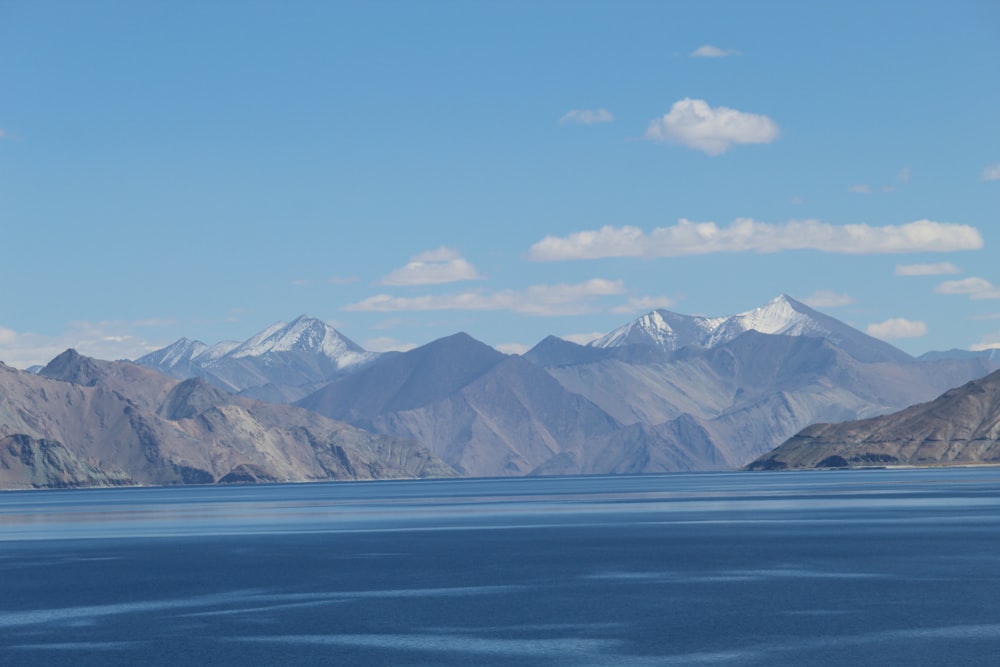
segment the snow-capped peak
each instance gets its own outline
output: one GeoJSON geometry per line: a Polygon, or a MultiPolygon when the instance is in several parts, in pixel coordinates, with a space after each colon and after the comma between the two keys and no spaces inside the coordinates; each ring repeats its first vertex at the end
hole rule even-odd
{"type": "Polygon", "coordinates": [[[619,328],[590,344],[596,347],[616,347],[632,344],[651,344],[666,350],[674,350],[693,344],[705,347],[712,347],[729,341],[750,330],[770,334],[836,337],[834,329],[849,327],[820,314],[786,295],[782,295],[760,307],[728,317],[710,317],[682,315],[665,310],[654,310],[619,328]]]}
{"type": "Polygon", "coordinates": [[[249,357],[258,357],[277,352],[317,352],[338,363],[339,366],[349,365],[367,358],[371,355],[331,326],[320,320],[302,315],[290,323],[279,322],[252,337],[231,351],[226,355],[234,358],[249,357]]]}
{"type": "Polygon", "coordinates": [[[786,295],[782,295],[762,306],[724,319],[705,341],[705,345],[709,347],[731,340],[743,333],[752,330],[767,334],[817,336],[825,336],[832,333],[830,327],[822,325],[817,318],[817,313],[786,295]]]}
{"type": "Polygon", "coordinates": [[[712,331],[722,322],[722,318],[710,318],[684,315],[661,309],[656,309],[590,343],[591,346],[605,348],[636,344],[654,345],[666,349],[675,349],[698,342],[712,331]]]}
{"type": "Polygon", "coordinates": [[[200,341],[185,338],[181,338],[169,346],[151,354],[151,361],[165,367],[174,367],[180,364],[187,363],[207,350],[209,346],[200,341]]]}

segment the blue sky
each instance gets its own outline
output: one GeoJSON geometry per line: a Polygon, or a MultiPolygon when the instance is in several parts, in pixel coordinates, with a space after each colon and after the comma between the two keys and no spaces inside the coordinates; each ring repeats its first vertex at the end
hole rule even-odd
{"type": "Polygon", "coordinates": [[[528,348],[549,333],[585,341],[658,306],[689,314],[726,315],[751,309],[784,292],[911,352],[1000,345],[1000,127],[1000,5],[993,2],[287,2],[58,2],[8,0],[0,4],[0,225],[3,241],[0,359],[18,368],[46,361],[68,346],[103,358],[133,358],[185,335],[208,343],[247,337],[266,326],[305,313],[327,320],[368,349],[405,349],[460,330],[509,352],[528,348]]]}

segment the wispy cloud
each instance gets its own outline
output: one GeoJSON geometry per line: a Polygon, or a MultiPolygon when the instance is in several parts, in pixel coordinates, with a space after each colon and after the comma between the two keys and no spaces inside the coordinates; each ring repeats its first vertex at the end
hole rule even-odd
{"type": "Polygon", "coordinates": [[[811,307],[818,308],[822,308],[839,307],[855,303],[855,299],[849,295],[827,290],[821,290],[801,299],[802,302],[811,307]]]}
{"type": "Polygon", "coordinates": [[[359,281],[361,279],[357,276],[334,276],[329,278],[327,282],[331,284],[341,285],[346,284],[354,283],[359,281]]]}
{"type": "Polygon", "coordinates": [[[619,314],[626,314],[662,308],[669,308],[675,305],[675,301],[669,297],[663,296],[645,296],[629,298],[626,304],[613,308],[611,312],[619,314]]]}
{"type": "Polygon", "coordinates": [[[395,351],[404,352],[416,348],[418,344],[399,341],[391,337],[381,336],[364,341],[362,345],[365,349],[374,352],[384,352],[395,351]]]}
{"type": "Polygon", "coordinates": [[[177,320],[172,318],[146,318],[131,322],[131,326],[142,327],[154,327],[173,326],[177,324],[177,320]]]}
{"type": "Polygon", "coordinates": [[[912,173],[910,166],[904,166],[897,175],[897,180],[902,183],[909,183],[912,173]]]}
{"type": "Polygon", "coordinates": [[[578,124],[589,125],[601,123],[609,123],[614,121],[614,116],[609,110],[602,108],[597,109],[575,109],[568,112],[559,119],[559,124],[578,124]]]}
{"type": "Polygon", "coordinates": [[[1000,332],[996,333],[988,334],[981,338],[979,342],[970,346],[971,351],[981,351],[1000,348],[1000,332]]]}
{"type": "Polygon", "coordinates": [[[768,116],[744,112],[725,107],[711,107],[705,100],[686,98],[673,104],[669,113],[652,121],[644,134],[647,140],[678,144],[701,151],[712,156],[720,155],[735,145],[769,143],[777,139],[780,133],[778,125],[768,116]]]}
{"type": "Polygon", "coordinates": [[[692,51],[689,55],[695,58],[719,58],[742,55],[741,52],[735,49],[725,49],[708,44],[705,44],[692,51]]]}
{"type": "Polygon", "coordinates": [[[575,284],[537,285],[521,290],[507,290],[493,291],[479,290],[439,295],[426,295],[414,297],[399,297],[383,294],[374,296],[346,307],[347,310],[378,312],[449,310],[506,311],[539,316],[555,316],[591,313],[597,310],[591,301],[595,298],[625,293],[625,289],[621,280],[592,279],[586,282],[575,284]]]}
{"type": "Polygon", "coordinates": [[[984,168],[981,174],[982,181],[991,181],[1000,180],[1000,163],[995,163],[984,168]]]}
{"type": "Polygon", "coordinates": [[[985,279],[977,277],[970,277],[966,279],[945,281],[934,288],[934,292],[938,294],[966,295],[975,300],[990,299],[996,299],[1000,298],[1000,287],[995,286],[989,281],[985,279]]]}
{"type": "Polygon", "coordinates": [[[380,282],[384,285],[403,286],[442,284],[463,281],[484,279],[477,272],[473,265],[463,258],[456,250],[444,247],[415,255],[404,267],[394,270],[382,278],[380,282]]]}
{"type": "Polygon", "coordinates": [[[900,276],[925,276],[948,275],[958,274],[962,271],[953,264],[949,262],[941,263],[901,264],[897,264],[895,268],[895,275],[900,276]]]}
{"type": "Polygon", "coordinates": [[[917,252],[937,252],[978,249],[984,245],[977,228],[966,225],[921,220],[899,225],[873,226],[865,224],[833,225],[814,220],[793,221],[783,224],[771,224],[740,217],[728,227],[720,227],[713,222],[696,223],[682,218],[676,226],[656,228],[649,233],[635,226],[606,226],[600,229],[576,232],[564,237],[547,236],[530,248],[528,257],[536,261],[552,261],[617,257],[655,258],[727,252],[748,252],[769,253],[782,251],[811,249],[825,252],[849,254],[875,254],[917,252]]]}
{"type": "Polygon", "coordinates": [[[868,334],[877,338],[884,339],[914,338],[923,336],[927,334],[928,330],[926,323],[922,321],[915,321],[902,318],[891,318],[880,323],[872,324],[865,329],[868,334]]]}
{"type": "Polygon", "coordinates": [[[856,194],[872,194],[872,187],[867,184],[858,184],[850,186],[849,191],[856,194]]]}

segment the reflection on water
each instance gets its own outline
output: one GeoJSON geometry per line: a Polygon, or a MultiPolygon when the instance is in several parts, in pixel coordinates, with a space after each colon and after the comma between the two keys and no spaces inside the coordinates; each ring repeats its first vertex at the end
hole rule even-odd
{"type": "Polygon", "coordinates": [[[195,487],[1,493],[0,498],[0,665],[342,664],[347,665],[694,665],[990,664],[1000,647],[1000,468],[418,481],[241,487],[195,487]]]}
{"type": "Polygon", "coordinates": [[[947,509],[981,510],[1000,506],[1000,472],[993,468],[952,470],[849,471],[786,473],[661,475],[636,477],[591,477],[465,480],[434,480],[274,485],[255,487],[206,487],[10,492],[0,494],[0,540],[175,536],[396,529],[470,528],[545,525],[554,520],[598,525],[621,520],[620,515],[640,515],[640,521],[833,520],[839,515],[874,507],[883,513],[894,509],[907,514],[891,520],[922,520],[921,510],[931,514],[947,509]]]}

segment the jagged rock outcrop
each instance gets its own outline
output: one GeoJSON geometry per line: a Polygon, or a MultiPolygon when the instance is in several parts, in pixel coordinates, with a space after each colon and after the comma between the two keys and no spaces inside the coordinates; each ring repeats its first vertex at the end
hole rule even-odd
{"type": "Polygon", "coordinates": [[[136,484],[129,476],[119,471],[102,469],[92,463],[82,460],[57,441],[45,439],[36,439],[24,434],[16,434],[0,438],[0,489],[57,488],[121,486],[136,484]]]}
{"type": "Polygon", "coordinates": [[[803,430],[773,451],[751,463],[748,468],[755,470],[777,470],[793,468],[834,468],[894,465],[1000,464],[1000,370],[948,391],[933,401],[912,406],[892,414],[866,420],[816,424],[803,430]]]}

